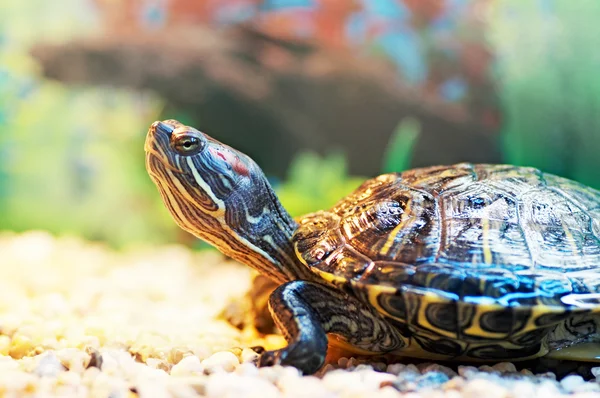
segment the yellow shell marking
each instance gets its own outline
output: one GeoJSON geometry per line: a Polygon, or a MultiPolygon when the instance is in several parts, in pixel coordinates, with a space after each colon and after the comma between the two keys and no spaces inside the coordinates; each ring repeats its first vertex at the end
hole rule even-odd
{"type": "Polygon", "coordinates": [[[387,255],[391,248],[395,244],[395,239],[399,232],[405,227],[406,223],[409,219],[408,215],[411,211],[411,199],[406,204],[404,211],[401,216],[401,222],[392,230],[387,239],[385,243],[381,249],[381,255],[387,255]]]}

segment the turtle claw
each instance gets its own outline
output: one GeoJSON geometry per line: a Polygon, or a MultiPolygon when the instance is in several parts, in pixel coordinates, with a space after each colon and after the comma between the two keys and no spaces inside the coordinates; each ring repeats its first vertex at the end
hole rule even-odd
{"type": "Polygon", "coordinates": [[[261,355],[267,350],[262,346],[252,346],[254,347],[250,347],[254,352],[260,355],[261,355]]]}
{"type": "Polygon", "coordinates": [[[254,346],[249,348],[259,355],[252,361],[257,367],[268,367],[280,364],[281,360],[280,361],[281,355],[279,350],[275,351],[267,351],[264,347],[260,346],[254,346]]]}
{"type": "Polygon", "coordinates": [[[280,364],[280,356],[278,352],[276,351],[264,351],[266,352],[262,353],[258,359],[258,367],[266,367],[273,366],[279,364],[280,364]]]}

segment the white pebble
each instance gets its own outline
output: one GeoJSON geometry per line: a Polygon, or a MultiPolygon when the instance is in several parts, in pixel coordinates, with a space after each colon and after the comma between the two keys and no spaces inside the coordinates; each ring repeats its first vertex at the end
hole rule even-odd
{"type": "Polygon", "coordinates": [[[264,379],[246,376],[241,376],[234,373],[215,373],[209,377],[206,387],[205,397],[226,398],[280,398],[279,390],[273,385],[264,379]]]}
{"type": "Polygon", "coordinates": [[[527,381],[516,381],[512,387],[512,394],[516,397],[534,397],[536,392],[535,384],[527,381]]]}
{"type": "Polygon", "coordinates": [[[222,351],[214,354],[208,358],[202,361],[202,365],[208,373],[212,373],[220,371],[231,372],[239,365],[239,361],[236,355],[229,351],[222,351]]]}
{"type": "Polygon", "coordinates": [[[483,397],[488,398],[504,398],[508,396],[508,391],[502,386],[484,379],[473,379],[467,383],[464,387],[462,391],[464,398],[479,398],[483,397]]]}
{"type": "Polygon", "coordinates": [[[192,375],[195,373],[202,373],[204,369],[200,361],[196,356],[192,355],[188,355],[182,359],[176,364],[171,368],[170,374],[173,376],[187,376],[192,375]]]}
{"type": "Polygon", "coordinates": [[[598,378],[599,375],[600,377],[600,367],[592,367],[591,370],[592,375],[597,378],[598,378]]]}
{"type": "Polygon", "coordinates": [[[360,380],[357,375],[352,372],[348,372],[343,370],[334,370],[329,372],[323,377],[322,381],[325,387],[329,390],[333,392],[341,392],[345,391],[358,390],[362,388],[362,384],[360,380]]]}
{"type": "Polygon", "coordinates": [[[560,381],[560,385],[568,392],[573,392],[576,388],[578,386],[581,384],[585,383],[585,382],[582,376],[578,375],[569,375],[564,378],[560,381]]]}
{"type": "Polygon", "coordinates": [[[252,363],[241,363],[236,369],[236,373],[242,375],[251,376],[255,376],[259,375],[259,369],[252,363]]]}
{"type": "Polygon", "coordinates": [[[294,398],[325,398],[332,397],[332,392],[327,390],[321,380],[313,376],[301,377],[287,377],[287,376],[280,379],[277,385],[285,397],[294,398]]]}
{"type": "Polygon", "coordinates": [[[100,367],[102,371],[108,374],[116,374],[118,370],[119,366],[119,364],[116,358],[112,355],[106,352],[101,354],[102,362],[100,367]]]}
{"type": "Polygon", "coordinates": [[[371,370],[366,370],[361,372],[363,386],[364,384],[366,389],[377,390],[382,383],[395,381],[396,377],[390,373],[378,372],[371,370]]]}
{"type": "Polygon", "coordinates": [[[78,349],[72,348],[67,348],[65,349],[57,350],[56,354],[59,359],[65,366],[68,370],[76,372],[81,372],[85,369],[86,365],[89,361],[90,355],[83,351],[78,349]]]}
{"type": "Polygon", "coordinates": [[[461,390],[465,386],[467,382],[464,378],[459,376],[455,376],[447,382],[442,386],[443,390],[448,391],[452,391],[461,390]]]}
{"type": "Polygon", "coordinates": [[[241,353],[240,358],[241,356],[241,362],[244,363],[252,362],[256,360],[259,356],[255,351],[249,348],[244,348],[241,353]]]}
{"type": "Polygon", "coordinates": [[[478,373],[478,369],[472,366],[458,366],[458,374],[463,377],[468,378],[478,373]]]}
{"type": "Polygon", "coordinates": [[[457,374],[455,371],[448,367],[437,364],[430,364],[422,369],[422,373],[433,372],[438,372],[442,373],[446,375],[450,378],[457,376],[457,374]]]}
{"type": "Polygon", "coordinates": [[[538,385],[537,394],[538,397],[543,398],[551,397],[561,395],[561,392],[558,387],[558,383],[554,381],[548,380],[544,380],[538,385]]]}
{"type": "Polygon", "coordinates": [[[293,367],[276,365],[276,366],[265,367],[259,368],[259,376],[264,379],[272,383],[276,383],[283,377],[291,377],[295,375],[300,375],[300,371],[296,368],[293,367]]]}
{"type": "Polygon", "coordinates": [[[166,398],[171,398],[172,396],[168,388],[167,384],[161,382],[156,380],[144,380],[144,382],[139,384],[136,388],[137,388],[137,395],[141,397],[166,398]]]}
{"type": "Polygon", "coordinates": [[[34,372],[41,377],[55,377],[61,372],[65,371],[66,369],[61,363],[54,353],[55,352],[50,351],[45,354],[41,355],[42,356],[34,372]]]}

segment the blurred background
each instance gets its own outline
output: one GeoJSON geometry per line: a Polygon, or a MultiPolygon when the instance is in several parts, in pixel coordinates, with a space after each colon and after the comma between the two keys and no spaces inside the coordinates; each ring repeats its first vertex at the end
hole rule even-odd
{"type": "Polygon", "coordinates": [[[57,234],[74,234],[120,247],[128,244],[174,242],[198,244],[174,225],[145,171],[143,145],[147,128],[155,119],[178,118],[251,155],[263,168],[293,216],[330,206],[368,177],[411,167],[459,162],[502,162],[533,166],[600,188],[600,3],[596,0],[62,0],[1,0],[0,15],[0,230],[44,229],[57,234]]]}

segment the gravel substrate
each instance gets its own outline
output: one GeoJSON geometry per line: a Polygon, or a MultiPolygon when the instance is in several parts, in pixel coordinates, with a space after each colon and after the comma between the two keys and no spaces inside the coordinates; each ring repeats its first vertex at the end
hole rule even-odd
{"type": "Polygon", "coordinates": [[[257,369],[252,362],[257,356],[249,347],[259,345],[271,349],[285,344],[280,335],[260,336],[251,326],[240,330],[223,319],[223,312],[231,313],[247,304],[243,298],[250,285],[250,271],[211,252],[195,254],[182,247],[142,248],[121,253],[75,239],[56,239],[45,233],[34,232],[19,235],[3,234],[0,242],[0,396],[9,396],[150,397],[400,397],[498,398],[507,397],[552,397],[570,393],[578,397],[600,397],[600,383],[594,379],[600,368],[591,368],[592,378],[589,382],[579,375],[570,375],[559,381],[552,372],[535,375],[526,369],[518,370],[511,362],[489,366],[445,366],[429,363],[414,364],[409,360],[398,363],[381,359],[342,358],[335,364],[329,364],[315,376],[303,377],[293,368],[278,367],[257,369]]]}

